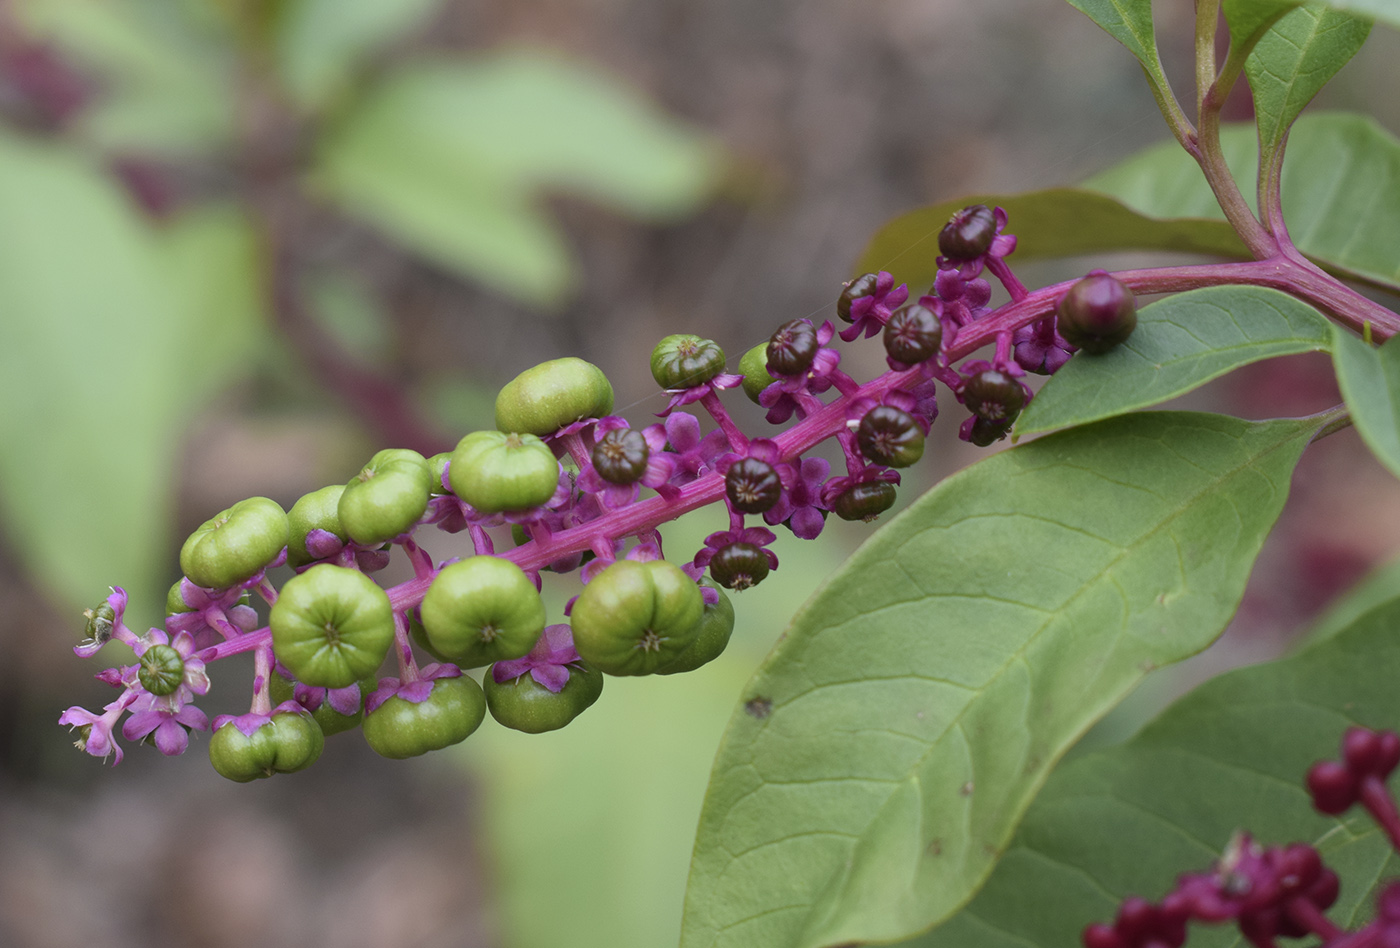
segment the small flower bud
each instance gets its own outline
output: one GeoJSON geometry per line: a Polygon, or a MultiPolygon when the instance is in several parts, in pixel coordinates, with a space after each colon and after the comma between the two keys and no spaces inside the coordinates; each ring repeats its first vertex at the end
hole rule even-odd
{"type": "Polygon", "coordinates": [[[1129,288],[1102,270],[1096,270],[1072,285],[1057,306],[1058,331],[1065,340],[1089,353],[1102,354],[1128,339],[1136,325],[1136,308],[1134,295],[1129,288]]]}
{"type": "Polygon", "coordinates": [[[970,260],[987,253],[996,235],[996,219],[992,210],[984,205],[972,205],[964,208],[954,213],[948,222],[940,231],[938,238],[940,253],[951,260],[970,260]]]}

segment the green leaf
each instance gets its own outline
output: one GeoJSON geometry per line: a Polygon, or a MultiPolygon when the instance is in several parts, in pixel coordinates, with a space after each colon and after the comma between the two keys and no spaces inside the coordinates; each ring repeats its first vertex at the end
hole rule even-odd
{"type": "Polygon", "coordinates": [[[1328,5],[1335,9],[1348,11],[1357,15],[1400,28],[1400,4],[1393,0],[1328,0],[1328,5]]]}
{"type": "Polygon", "coordinates": [[[1016,261],[1052,257],[1073,256],[1128,249],[1146,249],[1238,257],[1248,256],[1243,244],[1223,219],[1164,219],[1138,213],[1117,200],[1089,191],[1065,188],[1026,193],[976,195],[921,208],[892,219],[877,231],[865,248],[854,272],[859,273],[887,270],[912,287],[929,286],[937,273],[937,235],[955,211],[972,204],[1003,207],[1008,213],[1008,232],[1017,235],[1016,261]]]}
{"type": "Polygon", "coordinates": [[[283,81],[295,100],[304,108],[314,110],[323,107],[346,88],[356,68],[368,54],[420,28],[442,6],[442,0],[293,0],[280,10],[276,28],[276,45],[283,81]]]}
{"type": "MultiPolygon", "coordinates": [[[[1391,249],[1400,245],[1400,140],[1367,117],[1335,112],[1302,115],[1292,127],[1282,174],[1283,209],[1293,241],[1309,257],[1344,275],[1352,274],[1391,287],[1400,288],[1400,260],[1391,249]]],[[[1196,163],[1173,142],[1147,150],[1084,183],[1084,187],[1113,196],[1141,214],[1157,217],[1197,216],[1223,217],[1196,163]]],[[[1255,193],[1257,134],[1253,124],[1239,124],[1222,130],[1222,145],[1228,162],[1246,197],[1255,193]]]]}
{"type": "Polygon", "coordinates": [[[1162,299],[1139,310],[1137,327],[1126,342],[1102,355],[1078,354],[1045,383],[1016,424],[1017,437],[1095,421],[1169,400],[1244,365],[1271,357],[1331,348],[1331,324],[1309,306],[1281,292],[1267,288],[1241,286],[1203,288],[1162,299]]]}
{"type": "Polygon", "coordinates": [[[1245,68],[1253,94],[1263,162],[1267,166],[1272,156],[1282,144],[1290,126],[1310,100],[1360,49],[1370,32],[1370,23],[1349,15],[1312,5],[1296,9],[1284,16],[1263,36],[1246,61],[1245,68]]]}
{"type": "Polygon", "coordinates": [[[1158,413],[1132,415],[1062,432],[993,456],[943,481],[872,538],[806,605],[744,692],[719,752],[701,818],[688,891],[682,945],[805,948],[906,937],[949,917],[980,887],[1047,774],[1069,745],[1153,668],[1201,650],[1221,632],[1239,601],[1250,567],[1288,492],[1289,475],[1317,423],[1291,420],[1255,423],[1214,415],[1158,413]]]}
{"type": "Polygon", "coordinates": [[[1358,432],[1376,458],[1400,478],[1400,344],[1393,338],[1377,349],[1337,326],[1333,331],[1334,339],[1333,359],[1339,386],[1358,432]]]}
{"type": "Polygon", "coordinates": [[[565,64],[542,54],[514,53],[472,63],[422,63],[394,73],[361,104],[322,149],[316,180],[337,201],[443,265],[516,296],[538,303],[558,302],[574,281],[573,262],[550,220],[538,207],[541,192],[565,191],[594,199],[644,219],[665,219],[690,210],[709,192],[717,169],[716,152],[706,140],[658,112],[622,86],[585,67],[565,64]]]}
{"type": "Polygon", "coordinates": [[[1223,0],[1221,8],[1227,23],[1230,38],[1232,55],[1238,50],[1247,48],[1258,42],[1264,32],[1301,2],[1301,0],[1223,0]]]}
{"type": "MultiPolygon", "coordinates": [[[[1232,37],[1237,35],[1243,37],[1257,31],[1260,24],[1301,4],[1304,0],[1225,0],[1224,9],[1231,26],[1232,37]]],[[[1400,28],[1400,4],[1393,0],[1322,0],[1309,6],[1326,7],[1400,28]]]]}
{"type": "Polygon", "coordinates": [[[231,141],[234,116],[231,48],[207,9],[177,0],[26,0],[18,6],[27,29],[52,42],[84,68],[104,81],[103,91],[78,118],[83,137],[110,151],[142,154],[163,153],[179,156],[209,150],[231,141]]]}
{"type": "Polygon", "coordinates": [[[1156,46],[1151,6],[1151,0],[1069,0],[1072,6],[1081,11],[1129,50],[1142,66],[1151,81],[1163,88],[1167,86],[1156,46]]]}
{"type": "MultiPolygon", "coordinates": [[[[1342,879],[1341,897],[1328,916],[1345,928],[1369,917],[1377,884],[1400,873],[1400,863],[1384,836],[1357,807],[1339,820],[1314,812],[1303,784],[1306,771],[1316,760],[1336,756],[1346,726],[1393,727],[1400,716],[1400,692],[1395,688],[1393,670],[1400,657],[1400,606],[1392,595],[1329,639],[1290,658],[1237,670],[1209,681],[1176,703],[1125,745],[1084,756],[1056,771],[1028,812],[1002,862],[977,898],[944,926],[908,945],[920,948],[995,948],[1074,945],[1086,923],[1111,920],[1120,899],[1131,894],[1156,900],[1172,887],[1177,874],[1206,870],[1236,830],[1247,830],[1264,844],[1312,843],[1342,879]]],[[[1191,945],[1239,944],[1237,929],[1200,926],[1192,929],[1191,945]]]]}
{"type": "Polygon", "coordinates": [[[176,305],[164,284],[157,244],[110,181],[67,151],[0,135],[0,295],[5,313],[0,325],[0,469],[0,513],[16,554],[57,600],[76,606],[100,601],[108,584],[124,584],[133,595],[154,595],[171,522],[176,405],[172,373],[179,378],[176,305]]]}

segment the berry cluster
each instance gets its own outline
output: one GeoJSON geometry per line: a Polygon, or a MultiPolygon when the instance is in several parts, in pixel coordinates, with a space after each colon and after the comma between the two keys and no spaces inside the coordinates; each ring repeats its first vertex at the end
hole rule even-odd
{"type": "Polygon", "coordinates": [[[122,693],[99,714],[71,707],[59,721],[82,729],[79,746],[94,756],[122,758],[114,733],[150,742],[167,755],[185,751],[190,730],[211,727],[193,701],[211,687],[206,668],[218,659],[251,650],[256,661],[250,712],[214,719],[209,755],[219,773],[238,781],[303,769],[321,753],[324,736],[360,726],[370,747],[389,758],[409,757],[457,743],[475,730],[488,712],[505,726],[532,733],[562,728],[599,698],[605,675],[668,674],[696,669],[724,651],[735,617],[725,593],[758,585],[778,564],[772,526],[814,540],[831,512],[846,520],[872,520],[892,506],[900,470],[922,458],[941,381],[970,412],[960,435],[983,446],[1004,437],[1030,396],[1020,377],[1058,368],[1076,343],[1094,351],[1132,331],[1132,294],[1101,270],[1067,290],[1056,313],[1035,312],[1032,325],[995,330],[995,355],[952,366],[958,336],[965,354],[982,343],[968,327],[990,314],[989,270],[1017,302],[1028,296],[1003,259],[1016,247],[1002,211],[976,206],[958,213],[940,235],[939,275],[931,291],[913,303],[887,272],[865,274],[846,285],[835,303],[844,343],[881,334],[890,371],[862,385],[843,371],[832,321],[792,320],[743,356],[734,375],[717,343],[688,334],[668,335],[652,352],[651,372],[668,397],[660,422],[638,429],[613,414],[613,389],[599,368],[574,357],[543,363],[503,387],[496,402],[496,430],[468,433],[451,452],[427,458],[404,448],[379,451],[352,479],[304,495],[287,511],[262,496],[243,500],[201,525],[180,550],[181,579],[169,592],[164,628],[138,635],[123,623],[127,595],[119,588],[88,616],[88,639],[75,650],[89,656],[113,638],[132,648],[139,662],[97,675],[122,693]],[[659,526],[692,509],[723,500],[729,523],[681,566],[664,559],[659,526]],[[736,386],[765,409],[770,424],[796,423],[776,437],[750,437],[738,428],[719,396],[736,386]],[[547,624],[541,574],[578,570],[584,586],[567,608],[568,624],[547,624]],[[436,562],[413,538],[426,526],[468,537],[471,555],[436,562]],[[411,563],[415,578],[387,589],[373,579],[397,549],[411,563]],[[843,474],[808,451],[834,436],[845,458],[843,474]],[[277,590],[267,572],[285,564],[296,573],[277,590]],[[704,435],[699,417],[680,409],[698,403],[715,425],[704,435]],[[268,624],[260,628],[251,593],[270,606],[268,624]],[[396,677],[376,677],[390,652],[398,665],[396,677]],[[462,671],[484,667],[484,689],[462,671]]]}
{"type": "MultiPolygon", "coordinates": [[[[1343,930],[1323,914],[1339,896],[1339,880],[1313,847],[1302,843],[1263,848],[1246,834],[1237,834],[1210,872],[1180,876],[1175,888],[1156,905],[1136,896],[1124,900],[1113,924],[1095,923],[1083,930],[1084,948],[1177,948],[1186,942],[1188,921],[1212,924],[1231,922],[1256,948],[1274,948],[1277,937],[1300,938],[1313,933],[1326,946],[1361,948],[1395,944],[1400,938],[1400,882],[1390,882],[1378,891],[1376,919],[1355,932],[1343,930]]],[[[1400,852],[1400,815],[1384,781],[1400,762],[1400,735],[1353,727],[1344,734],[1341,761],[1321,761],[1309,770],[1306,781],[1316,810],[1336,816],[1360,801],[1400,852]]]]}

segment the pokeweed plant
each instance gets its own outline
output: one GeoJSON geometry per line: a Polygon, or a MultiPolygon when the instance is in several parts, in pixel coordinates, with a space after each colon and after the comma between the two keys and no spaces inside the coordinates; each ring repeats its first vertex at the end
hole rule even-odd
{"type": "Polygon", "coordinates": [[[1154,669],[1202,650],[1226,627],[1307,445],[1352,423],[1390,470],[1400,473],[1394,343],[1400,315],[1352,286],[1400,294],[1400,143],[1363,117],[1298,115],[1366,39],[1373,19],[1400,27],[1400,6],[1384,1],[1197,0],[1194,118],[1188,117],[1158,61],[1149,0],[1074,3],[1137,56],[1175,140],[1076,189],[975,197],[906,215],[875,235],[858,275],[833,292],[834,318],[789,320],[736,361],[714,341],[679,333],[657,343],[650,368],[668,398],[661,422],[639,427],[613,413],[613,388],[594,365],[564,358],[528,370],[500,392],[495,430],[467,433],[454,451],[427,458],[400,447],[383,450],[347,483],[307,494],[288,512],[259,497],[216,515],[187,541],[162,629],[128,628],[121,588],[89,612],[85,656],[117,639],[138,657],[99,674],[118,694],[100,713],[72,707],[61,716],[90,755],[121,760],[120,737],[180,754],[191,730],[211,729],[210,756],[220,773],[240,781],[310,766],[325,734],[359,727],[385,757],[409,757],[464,741],[490,715],[529,734],[562,727],[602,698],[605,676],[688,672],[721,654],[742,604],[729,601],[779,568],[773,527],[816,541],[829,515],[871,521],[890,508],[903,468],[919,461],[942,394],[963,406],[959,437],[979,445],[1040,434],[944,480],[876,534],[815,593],[739,698],[701,814],[682,929],[683,946],[830,946],[901,941],[1058,944],[1082,931],[1086,948],[1183,944],[1189,921],[1233,921],[1258,946],[1311,932],[1333,945],[1390,943],[1400,911],[1384,877],[1398,820],[1383,783],[1400,758],[1400,737],[1364,728],[1346,731],[1342,762],[1315,766],[1307,781],[1319,811],[1337,816],[1360,800],[1389,839],[1308,813],[1296,770],[1279,777],[1280,762],[1322,757],[1348,723],[1384,728],[1399,709],[1386,673],[1395,595],[1299,656],[1202,689],[1125,747],[1055,770],[1070,745],[1154,669]],[[1184,412],[1134,413],[1252,361],[1302,351],[1330,351],[1346,403],[1313,416],[1259,421],[1184,412]],[[1013,273],[1012,260],[1126,249],[1191,250],[1223,261],[1112,271],[1030,290],[1013,273]],[[248,651],[255,667],[249,712],[208,721],[196,705],[218,660],[248,651]],[[715,504],[717,531],[668,561],[661,531],[671,519],[715,504]],[[842,346],[881,336],[889,371],[862,382],[842,369],[842,346]],[[1242,77],[1255,96],[1255,130],[1222,128],[1221,108],[1242,77]],[[549,623],[538,592],[576,571],[581,582],[562,622],[549,623]],[[721,398],[739,388],[780,431],[743,432],[721,398]],[[1121,899],[1201,861],[1219,854],[1214,870],[1182,879],[1160,902],[1121,899]],[[414,537],[430,527],[463,536],[462,557],[436,561],[414,537]],[[936,232],[939,252],[888,271],[880,265],[936,232]],[[372,578],[397,554],[414,577],[385,589],[372,578]],[[1246,797],[1248,826],[1217,826],[1234,793],[1246,797]],[[297,573],[278,589],[268,573],[287,563],[297,573]],[[812,452],[834,440],[841,469],[812,452]],[[1032,399],[1027,374],[1053,376],[1032,399]],[[1375,891],[1377,921],[1356,925],[1375,891]],[[992,278],[1010,298],[992,306],[992,278]],[[249,597],[271,605],[263,625],[249,597]]]}

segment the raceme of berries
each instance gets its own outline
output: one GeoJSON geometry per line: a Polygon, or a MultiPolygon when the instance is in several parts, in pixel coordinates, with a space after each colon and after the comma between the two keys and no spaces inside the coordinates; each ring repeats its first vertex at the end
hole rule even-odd
{"type": "Polygon", "coordinates": [[[377,452],[352,478],[304,494],[287,512],[267,497],[242,500],[200,526],[180,550],[183,578],[168,593],[163,627],[139,633],[125,624],[126,594],[119,587],[88,613],[79,656],[93,655],[115,639],[137,658],[97,675],[117,693],[99,713],[71,707],[61,716],[88,754],[121,760],[120,738],[151,741],[165,755],[185,752],[191,731],[210,731],[209,756],[217,771],[239,782],[299,770],[315,762],[326,735],[358,729],[373,749],[390,758],[412,757],[466,740],[487,714],[509,728],[532,734],[563,727],[599,699],[605,675],[677,674],[702,667],[725,651],[737,616],[726,593],[756,586],[778,567],[773,527],[815,540],[830,515],[871,522],[893,506],[900,468],[918,462],[938,411],[934,388],[945,384],[970,411],[963,437],[985,444],[1005,434],[1027,399],[1015,334],[1053,319],[1063,288],[1041,290],[1030,306],[1004,259],[1016,246],[1001,209],[971,208],[956,218],[934,290],[914,302],[889,272],[865,273],[841,287],[834,304],[844,344],[881,335],[890,370],[863,383],[843,372],[832,320],[791,319],[742,356],[733,375],[718,344],[690,333],[666,336],[653,350],[650,369],[667,396],[658,422],[637,428],[615,415],[613,388],[599,368],[578,358],[557,359],[526,370],[501,389],[496,402],[496,430],[468,432],[451,452],[428,458],[398,447],[377,452]],[[255,658],[249,712],[211,722],[195,703],[211,689],[218,661],[248,651],[255,658]],[[687,511],[716,504],[716,532],[674,562],[663,555],[662,527],[687,511]],[[781,430],[746,434],[725,408],[724,392],[739,385],[781,430]],[[1017,321],[993,322],[984,267],[1021,299],[1017,321]],[[580,583],[566,616],[549,616],[539,590],[573,572],[580,583]],[[429,528],[459,537],[459,554],[437,561],[415,538],[429,528]],[[374,577],[396,556],[405,559],[413,577],[388,587],[374,577]],[[832,438],[842,451],[844,470],[808,452],[832,438]],[[993,343],[993,359],[950,365],[993,343]],[[269,608],[263,626],[250,596],[269,608]]]}
{"type": "MultiPolygon", "coordinates": [[[[1326,866],[1316,848],[1302,843],[1264,847],[1243,831],[1230,840],[1219,860],[1207,872],[1181,875],[1173,889],[1156,904],[1135,895],[1123,900],[1114,921],[1089,924],[1081,933],[1084,948],[1177,948],[1186,942],[1188,923],[1236,926],[1243,937],[1258,948],[1273,948],[1278,937],[1295,938],[1315,936],[1323,948],[1400,944],[1400,880],[1379,886],[1373,919],[1348,931],[1325,916],[1340,894],[1339,876],[1326,866]]],[[[1384,781],[1400,762],[1400,734],[1352,726],[1343,734],[1341,760],[1317,762],[1308,772],[1306,782],[1316,810],[1329,815],[1340,815],[1359,802],[1387,835],[1393,849],[1400,853],[1400,812],[1384,781]]]]}

